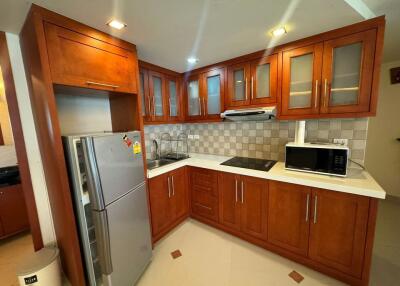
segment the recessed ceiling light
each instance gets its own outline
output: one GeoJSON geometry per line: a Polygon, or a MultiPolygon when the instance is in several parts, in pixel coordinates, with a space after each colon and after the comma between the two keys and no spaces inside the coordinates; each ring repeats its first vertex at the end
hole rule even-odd
{"type": "Polygon", "coordinates": [[[107,25],[113,28],[120,30],[125,27],[127,26],[127,25],[119,21],[114,19],[114,20],[111,21],[107,23],[107,25]]]}
{"type": "Polygon", "coordinates": [[[195,64],[200,60],[194,57],[189,57],[187,60],[188,63],[191,64],[195,64]]]}
{"type": "Polygon", "coordinates": [[[278,28],[272,31],[272,35],[278,37],[276,36],[280,36],[288,32],[286,31],[285,27],[281,27],[279,28],[278,28]]]}

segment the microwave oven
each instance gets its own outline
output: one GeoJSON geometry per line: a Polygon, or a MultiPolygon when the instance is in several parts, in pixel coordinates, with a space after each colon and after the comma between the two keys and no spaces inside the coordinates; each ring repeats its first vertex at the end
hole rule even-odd
{"type": "Polygon", "coordinates": [[[314,173],[345,177],[347,174],[347,165],[349,153],[349,148],[346,146],[330,144],[323,144],[303,143],[305,144],[287,143],[286,148],[285,169],[314,173]]]}

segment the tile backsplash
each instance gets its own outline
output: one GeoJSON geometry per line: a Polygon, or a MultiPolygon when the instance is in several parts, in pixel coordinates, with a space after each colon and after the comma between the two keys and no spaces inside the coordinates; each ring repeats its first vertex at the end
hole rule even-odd
{"type": "MultiPolygon", "coordinates": [[[[231,156],[238,156],[279,160],[284,160],[285,156],[285,144],[294,140],[295,134],[295,121],[279,121],[245,122],[198,123],[191,123],[168,125],[145,126],[145,132],[147,157],[150,158],[151,150],[151,140],[159,138],[161,133],[168,132],[175,136],[182,132],[195,135],[199,135],[199,139],[189,140],[189,152],[231,156]]],[[[333,138],[339,138],[348,139],[350,151],[350,157],[354,160],[360,163],[364,162],[368,121],[367,117],[358,119],[310,120],[306,120],[306,142],[332,142],[333,138]]]]}

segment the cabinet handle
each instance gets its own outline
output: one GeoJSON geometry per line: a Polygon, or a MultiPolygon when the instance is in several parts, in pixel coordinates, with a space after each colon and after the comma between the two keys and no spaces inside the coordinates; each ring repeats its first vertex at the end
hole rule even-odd
{"type": "Polygon", "coordinates": [[[206,109],[205,100],[203,97],[203,112],[205,116],[206,114],[206,109]]]}
{"type": "Polygon", "coordinates": [[[314,214],[313,223],[316,224],[317,222],[317,208],[318,198],[316,194],[314,202],[314,214]]]}
{"type": "Polygon", "coordinates": [[[153,115],[156,116],[155,102],[155,98],[153,95],[152,99],[153,103],[153,115]]]}
{"type": "Polygon", "coordinates": [[[171,98],[169,98],[169,115],[170,117],[172,113],[171,104],[171,98]]]}
{"type": "Polygon", "coordinates": [[[248,98],[248,90],[247,85],[248,87],[248,80],[246,76],[245,83],[245,99],[247,102],[248,98]]]}
{"type": "Polygon", "coordinates": [[[242,205],[244,201],[244,184],[242,180],[241,182],[241,201],[242,205]]]}
{"type": "Polygon", "coordinates": [[[327,107],[328,95],[328,83],[327,79],[325,79],[324,86],[324,107],[327,107]]]}
{"type": "Polygon", "coordinates": [[[102,83],[90,81],[86,81],[86,84],[89,85],[95,85],[99,86],[112,88],[115,89],[119,87],[118,85],[115,85],[102,83]]]}
{"type": "Polygon", "coordinates": [[[254,88],[254,79],[252,75],[251,80],[251,99],[253,99],[254,95],[253,96],[254,88]]]}
{"type": "Polygon", "coordinates": [[[168,198],[172,197],[171,196],[170,187],[170,178],[168,175],[168,198]]]}
{"type": "Polygon", "coordinates": [[[199,109],[200,117],[202,115],[202,111],[201,98],[200,97],[198,98],[199,104],[199,109]]]}
{"type": "Polygon", "coordinates": [[[318,98],[318,80],[316,80],[315,85],[315,96],[314,103],[314,107],[317,108],[318,98]]]}
{"type": "Polygon", "coordinates": [[[238,182],[236,178],[235,180],[235,198],[236,204],[238,201],[238,182]]]}
{"type": "Polygon", "coordinates": [[[308,222],[309,218],[309,204],[310,194],[307,194],[306,205],[306,214],[305,221],[308,222]]]}
{"type": "Polygon", "coordinates": [[[212,208],[207,206],[201,205],[203,204],[196,203],[195,205],[199,206],[200,207],[204,208],[208,210],[212,210],[212,208]]]}
{"type": "Polygon", "coordinates": [[[175,194],[174,187],[174,176],[171,177],[172,191],[172,196],[176,195],[175,194]]]}

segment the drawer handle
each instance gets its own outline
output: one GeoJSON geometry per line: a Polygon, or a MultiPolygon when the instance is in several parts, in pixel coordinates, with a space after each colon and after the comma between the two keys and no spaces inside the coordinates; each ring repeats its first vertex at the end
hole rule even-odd
{"type": "Polygon", "coordinates": [[[115,89],[119,87],[118,85],[114,85],[110,84],[101,83],[89,81],[85,82],[88,84],[86,85],[95,85],[100,86],[113,88],[115,89]]]}
{"type": "Polygon", "coordinates": [[[208,207],[198,203],[194,204],[200,207],[204,208],[208,210],[212,210],[212,208],[210,207],[208,207]]]}

